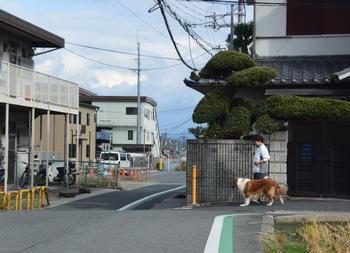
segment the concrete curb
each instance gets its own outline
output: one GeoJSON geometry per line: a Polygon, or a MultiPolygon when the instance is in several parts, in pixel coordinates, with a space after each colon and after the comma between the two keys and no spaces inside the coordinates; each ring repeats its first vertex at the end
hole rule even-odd
{"type": "Polygon", "coordinates": [[[329,213],[324,213],[303,214],[286,215],[284,216],[278,216],[274,218],[276,224],[287,223],[307,223],[316,221],[317,222],[350,222],[350,214],[347,212],[340,212],[334,213],[336,212],[329,213]]]}
{"type": "Polygon", "coordinates": [[[273,216],[271,215],[265,215],[262,220],[261,227],[261,234],[270,234],[274,233],[275,221],[273,216]]]}

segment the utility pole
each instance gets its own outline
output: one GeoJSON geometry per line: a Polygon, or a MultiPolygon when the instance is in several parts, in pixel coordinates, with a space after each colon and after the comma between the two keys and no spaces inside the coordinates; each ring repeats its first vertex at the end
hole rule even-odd
{"type": "Polygon", "coordinates": [[[204,16],[207,18],[213,19],[212,23],[208,25],[205,25],[205,27],[211,28],[215,31],[217,31],[221,29],[222,28],[230,28],[230,33],[228,47],[229,50],[234,50],[233,44],[234,30],[234,6],[232,3],[231,7],[231,11],[230,13],[220,14],[219,15],[215,13],[212,15],[204,16]],[[219,18],[223,18],[228,16],[230,16],[231,20],[230,19],[230,24],[224,23],[219,24],[217,21],[219,18]]]}
{"type": "Polygon", "coordinates": [[[141,115],[141,111],[140,92],[140,54],[140,44],[138,41],[137,46],[138,55],[137,60],[137,144],[141,144],[141,134],[140,129],[141,115]]]}
{"type": "Polygon", "coordinates": [[[231,8],[231,17],[230,32],[230,39],[229,50],[234,50],[233,40],[234,34],[234,6],[232,3],[231,8]]]}
{"type": "Polygon", "coordinates": [[[239,0],[238,7],[238,24],[244,23],[243,22],[243,17],[244,15],[242,7],[243,7],[243,3],[242,0],[239,0]]]}

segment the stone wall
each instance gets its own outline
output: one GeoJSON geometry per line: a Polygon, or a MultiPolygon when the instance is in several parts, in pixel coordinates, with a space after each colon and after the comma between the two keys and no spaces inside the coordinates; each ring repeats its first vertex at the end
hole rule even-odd
{"type": "Polygon", "coordinates": [[[288,131],[279,131],[281,132],[276,132],[270,136],[269,149],[271,158],[270,161],[269,167],[270,177],[276,181],[280,184],[286,184],[287,182],[287,149],[288,135],[288,131]]]}

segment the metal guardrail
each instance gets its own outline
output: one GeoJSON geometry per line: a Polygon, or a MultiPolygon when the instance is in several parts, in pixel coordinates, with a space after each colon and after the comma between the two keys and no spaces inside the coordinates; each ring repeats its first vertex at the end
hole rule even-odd
{"type": "Polygon", "coordinates": [[[242,197],[237,191],[232,189],[232,180],[234,176],[252,178],[252,163],[255,147],[251,142],[242,140],[192,140],[187,142],[187,171],[186,175],[187,189],[187,198],[188,204],[191,204],[192,198],[192,190],[193,178],[192,176],[194,164],[196,167],[196,204],[237,202],[242,201],[242,197]]]}
{"type": "Polygon", "coordinates": [[[45,206],[45,197],[46,199],[46,205],[50,205],[48,193],[48,188],[45,186],[38,187],[34,187],[33,189],[25,189],[13,191],[6,192],[0,192],[0,210],[8,210],[23,211],[23,202],[25,202],[26,210],[28,211],[33,210],[36,208],[40,209],[45,206]],[[23,196],[26,197],[27,198],[23,198],[23,196]],[[37,204],[34,203],[37,202],[37,204]]]}

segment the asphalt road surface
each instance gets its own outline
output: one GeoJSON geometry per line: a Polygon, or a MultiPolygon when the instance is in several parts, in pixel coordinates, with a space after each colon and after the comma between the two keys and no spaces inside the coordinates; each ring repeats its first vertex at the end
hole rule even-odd
{"type": "MultiPolygon", "coordinates": [[[[117,210],[125,206],[130,203],[151,195],[156,193],[172,189],[173,189],[178,187],[182,185],[170,184],[157,184],[149,186],[140,188],[128,191],[119,191],[111,192],[92,197],[70,202],[70,203],[60,206],[51,209],[55,210],[117,210]]],[[[177,192],[170,192],[172,193],[165,194],[151,200],[135,208],[137,209],[150,209],[156,204],[177,194],[177,192]]]]}

